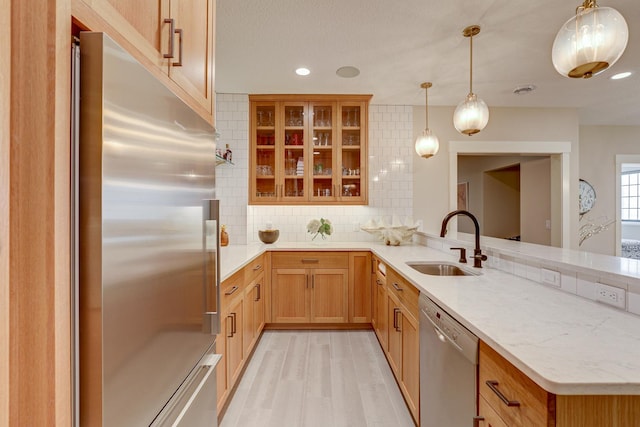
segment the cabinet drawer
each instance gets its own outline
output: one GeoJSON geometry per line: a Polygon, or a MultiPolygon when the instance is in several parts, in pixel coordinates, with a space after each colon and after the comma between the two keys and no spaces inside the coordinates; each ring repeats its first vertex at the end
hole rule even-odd
{"type": "Polygon", "coordinates": [[[348,252],[272,252],[272,268],[349,268],[349,257],[348,252]]]}
{"type": "Polygon", "coordinates": [[[387,288],[398,297],[399,300],[409,308],[411,313],[413,313],[417,318],[419,292],[417,288],[404,279],[397,273],[387,266],[387,276],[386,278],[387,288]]]}
{"type": "Polygon", "coordinates": [[[479,426],[484,427],[508,427],[491,406],[489,405],[484,397],[480,396],[479,399],[479,415],[484,419],[479,424],[479,426]]]}
{"type": "Polygon", "coordinates": [[[245,279],[244,270],[240,270],[227,279],[222,282],[220,290],[221,306],[220,310],[223,312],[228,309],[232,300],[237,296],[242,295],[244,289],[245,283],[245,279]]]}
{"type": "Polygon", "coordinates": [[[245,282],[247,283],[252,281],[262,273],[265,271],[265,256],[264,254],[257,257],[244,267],[245,275],[245,282]]]}
{"type": "Polygon", "coordinates": [[[491,348],[481,341],[479,359],[479,393],[507,425],[511,426],[534,427],[550,427],[555,425],[555,395],[548,393],[491,348]],[[511,401],[511,407],[506,401],[511,401]]]}

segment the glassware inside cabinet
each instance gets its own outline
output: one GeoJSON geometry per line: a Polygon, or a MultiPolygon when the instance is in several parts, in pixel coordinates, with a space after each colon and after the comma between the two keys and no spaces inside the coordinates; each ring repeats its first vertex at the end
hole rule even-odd
{"type": "Polygon", "coordinates": [[[331,128],[332,124],[332,105],[313,105],[313,124],[314,128],[331,128]]]}
{"type": "Polygon", "coordinates": [[[331,147],[332,145],[332,139],[331,137],[332,135],[330,130],[322,131],[314,130],[314,134],[313,141],[314,146],[320,146],[331,147]]]}
{"type": "Polygon", "coordinates": [[[271,128],[275,127],[275,105],[268,105],[266,106],[258,106],[256,109],[256,127],[260,128],[265,127],[271,128]]]}
{"type": "Polygon", "coordinates": [[[360,106],[346,106],[342,108],[342,126],[352,128],[360,128],[360,106]]]}
{"type": "Polygon", "coordinates": [[[255,173],[256,181],[256,198],[275,198],[276,196],[277,189],[275,177],[276,160],[275,151],[273,146],[258,146],[256,149],[256,168],[255,173]]]}
{"type": "Polygon", "coordinates": [[[302,127],[304,124],[304,106],[297,106],[285,106],[285,127],[302,127]]]}

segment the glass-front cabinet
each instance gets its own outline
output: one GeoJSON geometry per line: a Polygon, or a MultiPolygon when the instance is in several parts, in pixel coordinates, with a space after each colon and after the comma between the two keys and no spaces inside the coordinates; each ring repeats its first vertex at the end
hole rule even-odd
{"type": "Polygon", "coordinates": [[[250,95],[250,204],[367,204],[367,127],[369,95],[250,95]]]}

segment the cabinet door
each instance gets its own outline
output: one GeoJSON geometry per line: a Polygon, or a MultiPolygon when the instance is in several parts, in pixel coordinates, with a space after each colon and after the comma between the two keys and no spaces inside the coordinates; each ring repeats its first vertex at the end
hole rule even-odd
{"type": "Polygon", "coordinates": [[[276,125],[280,120],[280,111],[277,107],[279,103],[265,101],[263,102],[251,102],[250,107],[251,120],[250,131],[250,145],[251,149],[249,171],[250,181],[249,198],[252,203],[272,203],[276,201],[276,192],[279,188],[276,180],[277,160],[276,146],[282,142],[277,141],[276,125]]]}
{"type": "Polygon", "coordinates": [[[278,197],[281,202],[291,203],[304,201],[308,199],[307,176],[311,166],[309,159],[309,151],[306,147],[311,146],[311,137],[308,132],[308,103],[296,101],[282,102],[282,125],[277,139],[282,142],[281,149],[277,150],[278,156],[278,168],[280,172],[278,182],[278,197]]]}
{"type": "Polygon", "coordinates": [[[169,60],[169,76],[200,104],[208,111],[212,112],[213,83],[214,25],[215,19],[214,0],[170,0],[170,16],[174,21],[176,33],[173,34],[175,50],[174,58],[169,60]]]}
{"type": "Polygon", "coordinates": [[[401,386],[408,406],[415,420],[419,420],[419,334],[418,323],[414,316],[407,312],[406,308],[402,306],[402,315],[400,317],[400,326],[402,338],[402,369],[401,386]]]}
{"type": "Polygon", "coordinates": [[[375,283],[376,305],[374,309],[376,313],[377,320],[376,322],[375,331],[381,346],[385,352],[388,350],[388,344],[389,324],[387,316],[388,316],[388,301],[386,288],[384,283],[379,280],[381,279],[375,278],[375,283]]]}
{"type": "Polygon", "coordinates": [[[118,31],[122,37],[131,43],[147,58],[159,68],[163,68],[166,74],[167,59],[163,58],[163,54],[168,53],[168,33],[163,34],[162,30],[164,17],[169,18],[170,11],[169,0],[142,1],[120,0],[83,0],[91,9],[118,31]]]}
{"type": "Polygon", "coordinates": [[[402,333],[401,324],[400,324],[402,315],[400,303],[393,293],[387,291],[388,310],[387,308],[388,339],[387,354],[389,363],[395,375],[399,382],[401,381],[402,367],[402,333]]]}
{"type": "Polygon", "coordinates": [[[366,150],[367,132],[367,102],[339,102],[339,151],[338,162],[340,181],[340,201],[349,204],[358,204],[367,203],[367,154],[366,150]]]}
{"type": "Polygon", "coordinates": [[[272,321],[275,323],[305,323],[309,321],[307,296],[310,277],[306,269],[274,269],[272,275],[272,321]]]}
{"type": "Polygon", "coordinates": [[[216,353],[221,355],[221,358],[216,368],[217,394],[217,403],[218,413],[221,413],[221,411],[227,396],[227,367],[226,344],[226,332],[228,328],[226,314],[221,320],[221,333],[217,335],[216,342],[216,353]]]}
{"type": "Polygon", "coordinates": [[[310,321],[316,323],[346,323],[348,320],[348,269],[313,269],[311,277],[311,300],[310,321]]]}
{"type": "Polygon", "coordinates": [[[243,365],[243,299],[238,297],[230,306],[228,314],[225,319],[224,331],[226,332],[227,380],[227,388],[231,389],[237,380],[243,365]]]}
{"type": "Polygon", "coordinates": [[[255,339],[254,320],[254,303],[253,299],[254,287],[254,283],[250,283],[245,289],[243,299],[243,317],[241,325],[242,330],[243,354],[246,358],[250,352],[255,339]]]}
{"type": "Polygon", "coordinates": [[[368,323],[372,321],[371,316],[372,309],[371,286],[371,252],[351,252],[349,255],[349,321],[352,323],[368,323]]]}
{"type": "Polygon", "coordinates": [[[310,125],[309,133],[311,137],[310,143],[312,163],[313,164],[311,181],[309,186],[311,190],[311,200],[315,202],[320,203],[331,201],[336,201],[339,194],[337,179],[338,175],[337,164],[337,151],[335,142],[336,138],[333,124],[336,123],[336,103],[328,101],[324,102],[318,101],[309,103],[310,125]]]}
{"type": "Polygon", "coordinates": [[[258,277],[247,286],[244,298],[244,306],[245,314],[243,335],[245,355],[249,354],[255,345],[259,337],[264,325],[264,306],[263,291],[264,273],[261,273],[258,277]]]}

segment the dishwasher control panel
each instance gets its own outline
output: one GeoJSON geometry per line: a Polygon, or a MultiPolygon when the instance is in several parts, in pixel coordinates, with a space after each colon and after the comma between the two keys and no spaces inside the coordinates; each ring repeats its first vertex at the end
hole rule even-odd
{"type": "Polygon", "coordinates": [[[419,301],[420,308],[423,314],[432,325],[436,334],[441,341],[450,343],[465,355],[469,359],[477,360],[478,338],[461,324],[425,295],[421,293],[419,301]]]}

